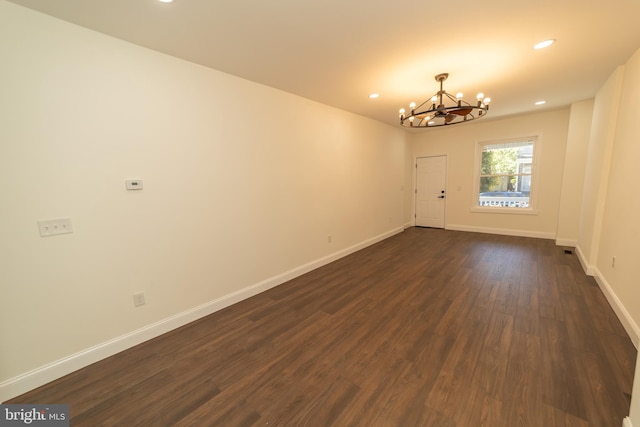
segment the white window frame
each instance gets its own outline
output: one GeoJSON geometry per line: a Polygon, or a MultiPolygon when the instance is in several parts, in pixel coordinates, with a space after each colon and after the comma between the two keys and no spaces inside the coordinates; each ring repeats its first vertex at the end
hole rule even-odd
{"type": "Polygon", "coordinates": [[[537,195],[539,191],[539,170],[542,139],[539,134],[494,140],[477,141],[476,145],[474,161],[474,178],[472,196],[471,212],[480,213],[491,213],[525,215],[538,215],[538,210],[537,195]],[[529,206],[526,208],[502,207],[494,206],[479,206],[480,178],[482,155],[484,146],[523,141],[533,141],[533,154],[531,184],[531,191],[529,197],[529,206]]]}

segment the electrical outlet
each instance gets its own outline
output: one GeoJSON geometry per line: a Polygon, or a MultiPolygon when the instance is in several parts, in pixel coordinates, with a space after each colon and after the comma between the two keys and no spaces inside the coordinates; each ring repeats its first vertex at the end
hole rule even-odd
{"type": "Polygon", "coordinates": [[[327,239],[328,243],[331,243],[332,241],[332,237],[330,234],[327,239]]]}
{"type": "Polygon", "coordinates": [[[615,268],[616,257],[614,256],[612,257],[611,266],[613,268],[615,268]]]}
{"type": "Polygon", "coordinates": [[[144,305],[145,305],[145,296],[143,292],[140,292],[135,294],[134,293],[133,298],[134,306],[137,307],[144,305]]]}
{"type": "Polygon", "coordinates": [[[73,233],[72,225],[70,218],[59,218],[61,219],[42,220],[38,221],[38,226],[41,237],[45,237],[63,234],[73,233]]]}

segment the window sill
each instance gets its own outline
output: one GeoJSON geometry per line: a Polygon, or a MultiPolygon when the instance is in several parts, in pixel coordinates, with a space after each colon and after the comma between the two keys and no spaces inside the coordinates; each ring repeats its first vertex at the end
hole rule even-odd
{"type": "Polygon", "coordinates": [[[538,215],[538,209],[526,208],[520,208],[498,207],[472,207],[470,212],[477,213],[500,214],[531,215],[538,215]]]}

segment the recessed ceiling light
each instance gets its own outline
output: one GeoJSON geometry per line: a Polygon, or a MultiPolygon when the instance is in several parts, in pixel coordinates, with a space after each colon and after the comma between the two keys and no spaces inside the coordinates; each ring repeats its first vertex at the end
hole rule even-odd
{"type": "Polygon", "coordinates": [[[557,41],[554,39],[549,39],[540,42],[534,45],[534,49],[543,49],[552,45],[557,41]]]}
{"type": "Polygon", "coordinates": [[[165,3],[170,3],[174,1],[175,0],[159,0],[160,2],[165,3]]]}
{"type": "Polygon", "coordinates": [[[542,100],[535,102],[535,105],[542,105],[546,103],[546,101],[542,100]]]}
{"type": "Polygon", "coordinates": [[[373,93],[369,95],[369,98],[374,99],[378,98],[380,95],[377,93],[373,93]]]}

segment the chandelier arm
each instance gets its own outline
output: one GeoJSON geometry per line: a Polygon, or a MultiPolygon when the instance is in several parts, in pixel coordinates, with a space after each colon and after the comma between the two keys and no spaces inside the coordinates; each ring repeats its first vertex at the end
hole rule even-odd
{"type": "Polygon", "coordinates": [[[450,100],[456,103],[458,102],[458,99],[449,94],[450,93],[445,92],[444,93],[449,99],[450,100]]]}
{"type": "MultiPolygon", "coordinates": [[[[429,103],[431,98],[429,98],[417,106],[413,108],[412,113],[415,111],[416,111],[426,104],[429,103]]],[[[421,113],[416,113],[412,115],[423,114],[421,113]]]]}

